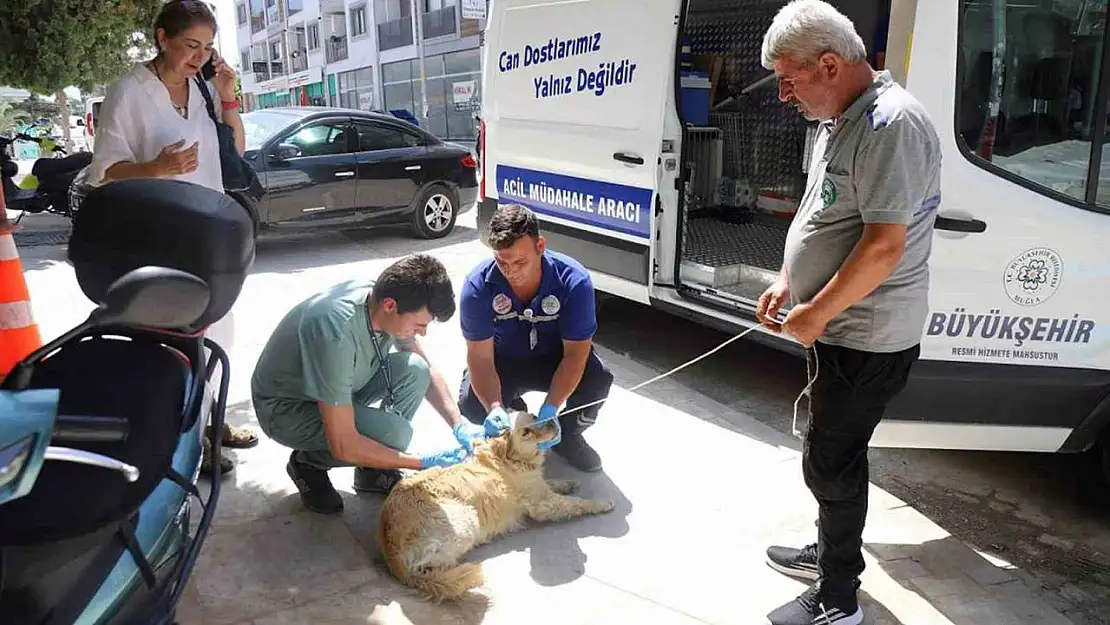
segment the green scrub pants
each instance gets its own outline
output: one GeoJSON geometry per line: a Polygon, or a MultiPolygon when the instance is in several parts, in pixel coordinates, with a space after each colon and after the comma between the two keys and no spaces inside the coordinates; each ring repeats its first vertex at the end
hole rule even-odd
{"type": "MultiPolygon", "coordinates": [[[[406,450],[412,439],[413,431],[411,422],[430,385],[429,364],[420,356],[405,351],[386,355],[393,382],[396,414],[369,405],[388,396],[384,373],[377,374],[366,387],[355,392],[352,398],[356,428],[364,436],[399,451],[406,450]]],[[[261,428],[266,435],[283,445],[299,452],[297,460],[315,468],[326,469],[352,465],[337,460],[329,450],[318,405],[314,402],[283,399],[270,399],[254,396],[254,406],[261,428]]]]}

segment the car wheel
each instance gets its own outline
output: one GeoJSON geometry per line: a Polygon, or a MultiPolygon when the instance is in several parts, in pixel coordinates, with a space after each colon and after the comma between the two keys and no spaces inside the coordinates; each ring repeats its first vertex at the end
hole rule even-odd
{"type": "Polygon", "coordinates": [[[426,189],[418,201],[413,216],[412,229],[417,236],[427,239],[434,239],[441,238],[449,234],[453,229],[456,221],[458,203],[454,193],[444,185],[436,184],[426,189]]]}

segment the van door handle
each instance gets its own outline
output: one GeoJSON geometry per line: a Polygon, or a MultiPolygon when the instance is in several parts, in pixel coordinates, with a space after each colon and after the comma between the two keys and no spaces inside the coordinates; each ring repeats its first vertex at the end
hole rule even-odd
{"type": "Polygon", "coordinates": [[[637,155],[621,152],[613,153],[613,158],[618,161],[631,164],[640,165],[644,165],[644,159],[637,155]]]}
{"type": "Polygon", "coordinates": [[[969,233],[983,233],[986,229],[986,222],[976,219],[963,219],[938,216],[935,221],[934,229],[941,230],[969,233]]]}
{"type": "Polygon", "coordinates": [[[421,165],[411,165],[411,166],[404,167],[406,171],[414,171],[419,170],[421,169],[421,165]]]}

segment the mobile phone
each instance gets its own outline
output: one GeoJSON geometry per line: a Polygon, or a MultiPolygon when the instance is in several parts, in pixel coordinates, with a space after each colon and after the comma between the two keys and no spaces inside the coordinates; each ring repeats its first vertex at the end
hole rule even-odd
{"type": "Polygon", "coordinates": [[[214,61],[211,57],[202,67],[200,71],[200,77],[205,81],[209,81],[216,75],[216,71],[214,65],[214,61]]]}

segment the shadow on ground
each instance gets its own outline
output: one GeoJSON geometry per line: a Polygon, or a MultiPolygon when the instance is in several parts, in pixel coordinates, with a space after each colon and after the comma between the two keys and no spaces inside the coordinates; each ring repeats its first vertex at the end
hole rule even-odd
{"type": "MultiPolygon", "coordinates": [[[[1099,480],[1097,467],[1092,456],[904,449],[871,449],[872,483],[912,506],[953,536],[1030,572],[1048,599],[1056,601],[1059,609],[1083,614],[1092,623],[1104,623],[1097,615],[1110,615],[1110,565],[1110,544],[1110,488],[1099,480]]],[[[710,357],[674,374],[670,380],[757,420],[784,435],[771,441],[741,424],[730,424],[734,430],[762,441],[800,450],[800,442],[790,434],[793,404],[806,382],[804,361],[749,340],[740,340],[710,357]]],[[[630,355],[652,370],[643,379],[668,371],[712,349],[729,338],[728,334],[626,300],[607,299],[600,311],[597,343],[609,350],[630,355]]],[[[635,392],[662,402],[667,396],[649,386],[635,392]]],[[[644,380],[618,379],[617,384],[626,388],[644,380]]]]}

